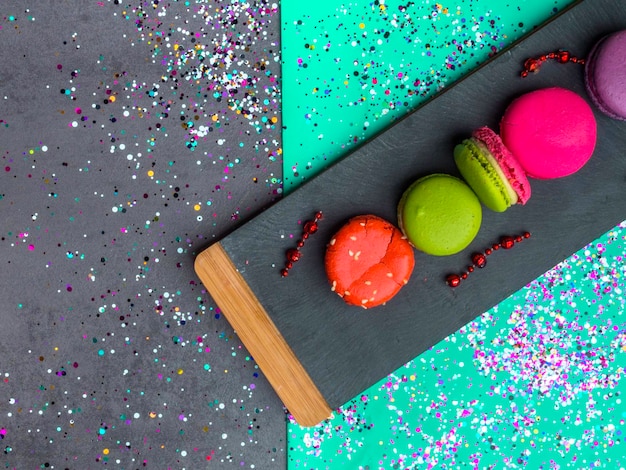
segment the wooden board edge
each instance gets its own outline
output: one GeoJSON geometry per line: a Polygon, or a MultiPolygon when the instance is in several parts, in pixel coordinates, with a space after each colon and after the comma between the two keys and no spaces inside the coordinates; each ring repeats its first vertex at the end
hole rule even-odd
{"type": "Polygon", "coordinates": [[[238,335],[289,411],[301,426],[313,426],[330,417],[332,412],[330,407],[269,316],[241,275],[220,243],[215,243],[200,253],[195,259],[194,269],[208,291],[238,335]]]}

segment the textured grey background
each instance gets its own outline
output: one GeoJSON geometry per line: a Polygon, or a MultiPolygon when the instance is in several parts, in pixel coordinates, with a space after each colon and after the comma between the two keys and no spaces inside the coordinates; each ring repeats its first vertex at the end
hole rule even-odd
{"type": "Polygon", "coordinates": [[[247,11],[224,0],[186,7],[185,2],[97,1],[3,1],[0,5],[0,257],[0,456],[3,468],[31,469],[144,468],[282,468],[285,461],[285,412],[274,392],[204,291],[193,271],[193,257],[214,239],[222,236],[280,197],[281,172],[279,115],[279,15],[268,2],[255,2],[247,11]],[[183,75],[204,65],[213,64],[193,80],[183,75]],[[188,149],[191,136],[198,130],[196,146],[188,149]]]}

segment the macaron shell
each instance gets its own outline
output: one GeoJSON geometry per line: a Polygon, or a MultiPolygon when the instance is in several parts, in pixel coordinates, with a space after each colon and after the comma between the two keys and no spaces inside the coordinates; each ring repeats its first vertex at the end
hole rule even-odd
{"type": "Polygon", "coordinates": [[[503,186],[503,182],[485,156],[477,144],[473,139],[467,139],[462,143],[456,146],[454,150],[454,158],[456,165],[464,179],[474,191],[482,203],[490,209],[496,212],[504,212],[511,204],[511,200],[503,186]]]}
{"type": "Polygon", "coordinates": [[[479,231],[482,219],[482,209],[479,199],[469,186],[461,180],[450,175],[442,174],[432,174],[416,181],[405,191],[398,206],[398,216],[400,228],[412,244],[418,249],[431,255],[444,256],[460,252],[469,245],[479,231]]]}
{"type": "Polygon", "coordinates": [[[506,110],[500,123],[500,134],[503,142],[516,158],[528,176],[540,179],[550,179],[568,176],[580,170],[587,162],[592,155],[595,147],[597,134],[596,123],[592,109],[584,99],[572,91],[561,88],[546,88],[525,94],[513,101],[506,110]]]}
{"type": "Polygon", "coordinates": [[[487,127],[482,127],[477,129],[472,133],[472,137],[483,143],[497,162],[500,169],[504,174],[508,182],[516,193],[518,197],[518,203],[524,204],[531,198],[531,187],[525,172],[523,168],[502,141],[500,137],[491,129],[487,127]]]}
{"type": "Polygon", "coordinates": [[[348,304],[367,308],[374,307],[385,303],[395,296],[408,281],[413,270],[415,262],[413,249],[399,229],[389,222],[375,215],[362,215],[350,219],[330,240],[325,257],[325,269],[332,289],[348,304]]]}
{"type": "Polygon", "coordinates": [[[589,54],[585,68],[585,82],[587,90],[595,105],[605,114],[615,119],[626,120],[626,30],[606,36],[596,43],[589,54]]]}

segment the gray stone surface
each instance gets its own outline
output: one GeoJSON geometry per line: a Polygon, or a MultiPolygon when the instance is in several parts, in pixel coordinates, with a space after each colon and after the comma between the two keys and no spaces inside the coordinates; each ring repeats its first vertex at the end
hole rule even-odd
{"type": "Polygon", "coordinates": [[[54,468],[58,469],[117,468],[282,468],[285,461],[285,409],[193,272],[193,259],[207,244],[232,230],[281,196],[279,81],[279,15],[269,2],[255,2],[250,6],[228,1],[193,2],[125,1],[4,1],[0,5],[0,280],[0,458],[3,468],[54,468]]]}

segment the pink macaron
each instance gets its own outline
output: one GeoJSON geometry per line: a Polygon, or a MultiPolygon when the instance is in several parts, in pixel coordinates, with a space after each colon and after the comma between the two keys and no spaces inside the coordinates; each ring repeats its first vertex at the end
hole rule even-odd
{"type": "Polygon", "coordinates": [[[563,88],[553,87],[529,92],[515,99],[506,109],[500,124],[500,136],[505,145],[515,157],[528,176],[538,179],[550,179],[568,176],[580,170],[587,162],[594,152],[597,136],[597,127],[594,114],[590,106],[584,99],[574,92],[563,88]]]}
{"type": "Polygon", "coordinates": [[[606,36],[599,40],[594,46],[587,59],[585,67],[585,82],[588,93],[599,110],[612,118],[620,120],[626,120],[626,29],[606,36]]]}

